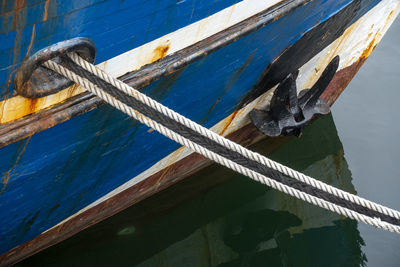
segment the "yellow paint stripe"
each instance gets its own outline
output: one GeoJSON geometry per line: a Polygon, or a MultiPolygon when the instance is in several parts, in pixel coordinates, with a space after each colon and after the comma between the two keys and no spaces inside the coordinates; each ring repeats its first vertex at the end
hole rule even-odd
{"type": "Polygon", "coordinates": [[[7,99],[0,102],[0,124],[2,124],[10,122],[44,109],[48,108],[54,105],[62,102],[71,97],[79,94],[85,91],[84,89],[76,85],[72,86],[52,95],[40,98],[35,99],[31,99],[20,96],[15,96],[7,99]]]}

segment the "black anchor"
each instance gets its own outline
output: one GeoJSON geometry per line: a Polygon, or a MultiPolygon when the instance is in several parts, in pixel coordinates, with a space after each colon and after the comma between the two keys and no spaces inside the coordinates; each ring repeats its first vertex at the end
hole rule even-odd
{"type": "Polygon", "coordinates": [[[298,71],[290,74],[282,81],[275,91],[270,103],[270,110],[261,110],[255,109],[250,112],[250,119],[257,129],[266,135],[271,137],[284,135],[285,136],[291,135],[300,136],[304,127],[312,119],[314,115],[324,115],[330,113],[330,108],[328,104],[319,97],[325,90],[334,76],[339,66],[339,56],[336,56],[327,66],[321,76],[311,89],[303,89],[297,97],[296,80],[298,75],[298,71]]]}

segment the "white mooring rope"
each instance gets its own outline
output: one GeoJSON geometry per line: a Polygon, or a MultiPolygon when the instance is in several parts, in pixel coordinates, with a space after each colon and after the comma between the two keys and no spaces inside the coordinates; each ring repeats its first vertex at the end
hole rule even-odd
{"type": "MultiPolygon", "coordinates": [[[[310,203],[364,223],[391,231],[392,232],[400,233],[400,226],[383,221],[379,218],[374,218],[311,195],[272,179],[232,161],[199,145],[192,141],[178,134],[135,110],[104,91],[95,84],[53,61],[47,61],[43,65],[79,84],[111,105],[144,124],[156,130],[167,137],[220,164],[259,182],[290,195],[310,203]]],[[[109,83],[126,94],[133,97],[142,103],[153,108],[168,117],[178,122],[223,146],[241,154],[246,157],[295,179],[348,201],[400,220],[400,212],[359,197],[324,183],[271,160],[264,156],[243,147],[186,118],[143,94],[119,80],[109,75],[83,59],[76,54],[72,53],[68,55],[74,63],[91,73],[109,83]]]]}

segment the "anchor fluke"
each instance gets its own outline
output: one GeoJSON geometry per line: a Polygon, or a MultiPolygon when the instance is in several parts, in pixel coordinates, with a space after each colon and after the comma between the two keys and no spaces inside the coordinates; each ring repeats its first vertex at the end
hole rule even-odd
{"type": "Polygon", "coordinates": [[[266,135],[271,137],[278,136],[287,136],[289,135],[300,136],[304,128],[311,119],[317,115],[324,115],[330,113],[330,106],[323,100],[320,97],[327,87],[333,78],[338,68],[340,59],[337,55],[328,65],[316,83],[309,89],[304,89],[297,96],[297,91],[296,80],[298,75],[298,71],[290,74],[281,82],[275,91],[270,103],[269,109],[265,110],[255,109],[250,112],[250,119],[257,128],[266,135]]]}

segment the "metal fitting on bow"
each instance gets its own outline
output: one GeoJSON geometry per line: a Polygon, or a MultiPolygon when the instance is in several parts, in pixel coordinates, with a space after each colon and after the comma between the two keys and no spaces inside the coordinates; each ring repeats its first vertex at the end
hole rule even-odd
{"type": "Polygon", "coordinates": [[[28,98],[37,98],[53,94],[73,84],[73,82],[57,73],[42,66],[43,63],[51,59],[61,64],[63,63],[60,57],[71,52],[75,52],[88,61],[92,63],[95,61],[96,49],[92,41],[87,38],[79,37],[57,43],[41,50],[37,52],[22,63],[14,79],[14,84],[18,94],[28,98]]]}
{"type": "Polygon", "coordinates": [[[290,74],[282,81],[275,91],[268,110],[261,110],[255,109],[250,112],[250,118],[253,124],[263,133],[268,136],[286,136],[291,135],[300,136],[307,123],[316,115],[322,115],[330,113],[330,108],[328,104],[319,97],[325,90],[334,76],[339,66],[339,56],[336,56],[327,66],[321,76],[311,89],[304,89],[297,96],[297,91],[296,80],[298,75],[298,71],[290,74]]]}

